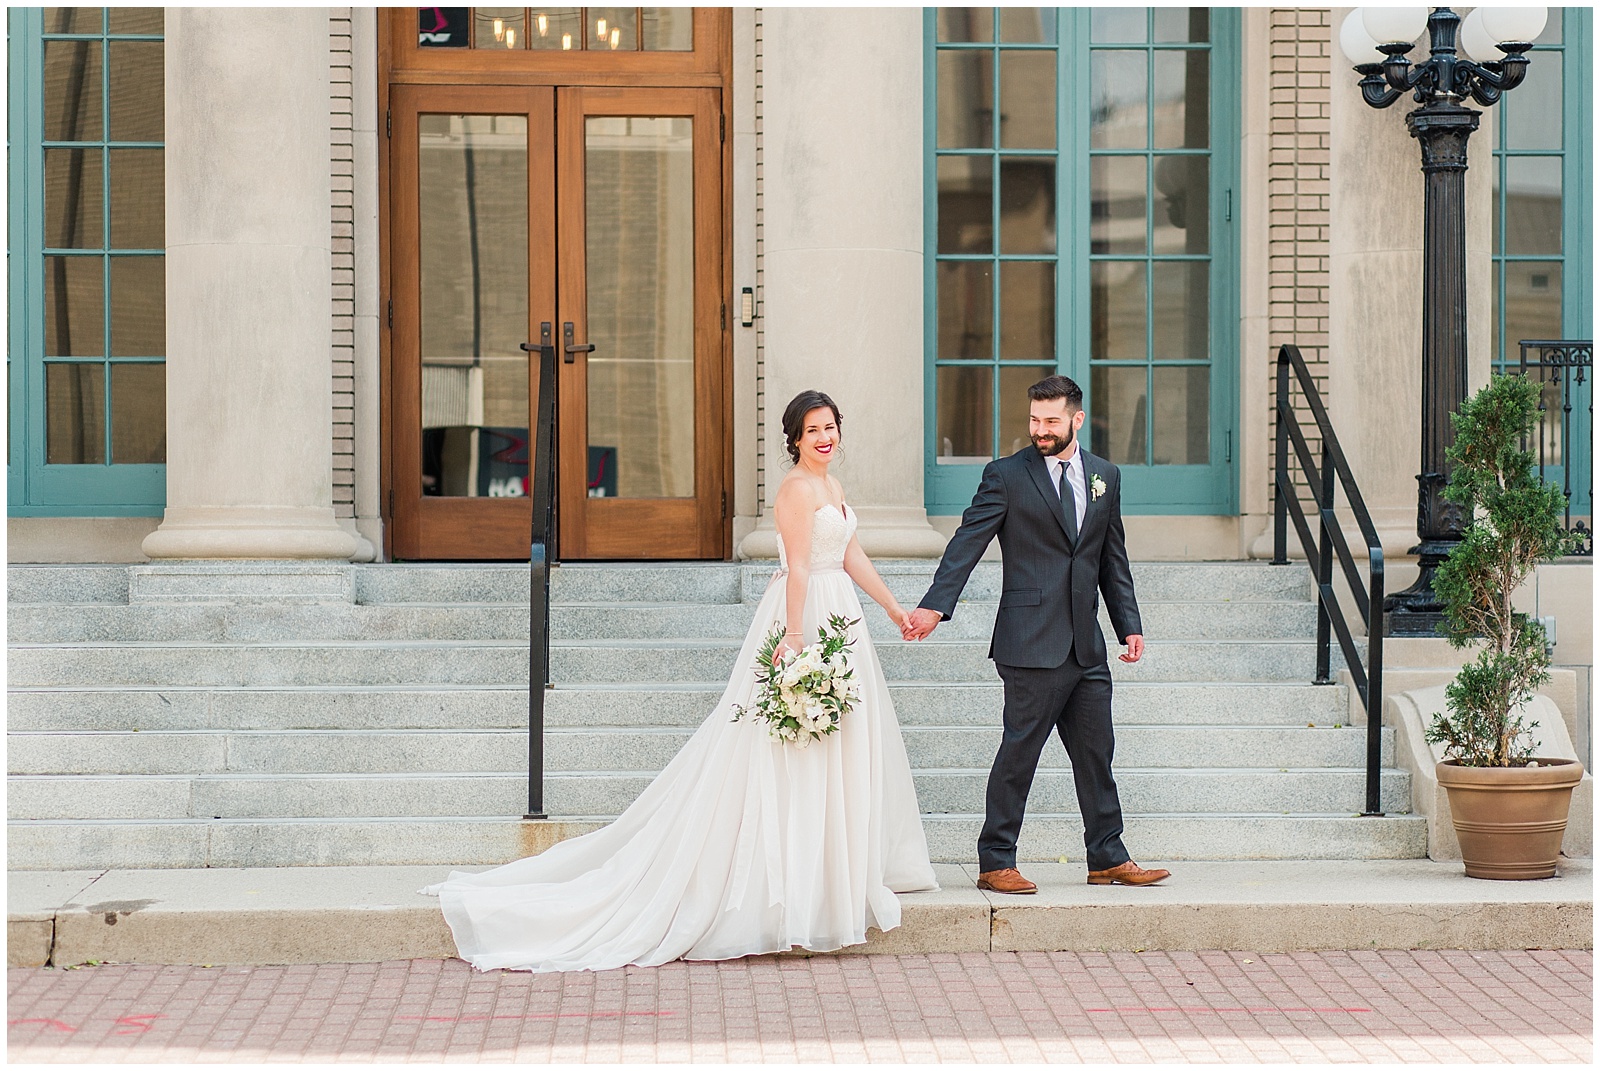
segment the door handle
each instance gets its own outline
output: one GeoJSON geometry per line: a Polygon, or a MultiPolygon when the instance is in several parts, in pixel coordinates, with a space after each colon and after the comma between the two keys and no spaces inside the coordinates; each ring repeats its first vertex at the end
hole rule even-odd
{"type": "Polygon", "coordinates": [[[564,362],[569,364],[574,363],[576,354],[592,352],[596,347],[592,344],[576,344],[574,338],[574,322],[568,321],[563,323],[564,347],[564,362]]]}

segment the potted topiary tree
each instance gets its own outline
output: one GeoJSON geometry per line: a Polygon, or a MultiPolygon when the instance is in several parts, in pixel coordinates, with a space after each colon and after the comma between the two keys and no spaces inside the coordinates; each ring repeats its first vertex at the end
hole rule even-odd
{"type": "Polygon", "coordinates": [[[1436,573],[1433,587],[1445,608],[1445,635],[1457,649],[1480,643],[1476,658],[1462,668],[1446,690],[1447,712],[1437,715],[1427,733],[1428,742],[1444,744],[1446,757],[1436,766],[1439,783],[1445,786],[1468,877],[1503,879],[1552,877],[1555,871],[1572,792],[1584,774],[1577,760],[1534,756],[1531,732],[1539,723],[1525,721],[1522,707],[1549,678],[1549,655],[1541,623],[1513,609],[1512,595],[1536,567],[1574,549],[1572,537],[1561,525],[1565,496],[1535,472],[1532,455],[1521,448],[1538,415],[1539,387],[1522,376],[1496,376],[1452,417],[1456,438],[1446,455],[1454,466],[1445,495],[1473,518],[1463,537],[1436,573]]]}

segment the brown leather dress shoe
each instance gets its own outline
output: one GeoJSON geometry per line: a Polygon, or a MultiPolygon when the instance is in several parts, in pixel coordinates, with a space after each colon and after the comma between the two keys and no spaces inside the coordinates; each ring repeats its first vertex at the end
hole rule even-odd
{"type": "Polygon", "coordinates": [[[1149,885],[1163,880],[1170,876],[1170,871],[1163,869],[1145,869],[1130,860],[1114,868],[1088,872],[1088,885],[1108,885],[1119,884],[1133,886],[1149,885]]]}
{"type": "Polygon", "coordinates": [[[1016,868],[1006,868],[998,870],[980,873],[976,884],[979,889],[1008,894],[1031,894],[1036,892],[1037,887],[1034,883],[1023,877],[1016,868]]]}

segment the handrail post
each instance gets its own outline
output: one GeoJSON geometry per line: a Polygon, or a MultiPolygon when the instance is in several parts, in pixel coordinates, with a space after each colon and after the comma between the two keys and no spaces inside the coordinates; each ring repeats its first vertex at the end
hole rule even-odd
{"type": "Polygon", "coordinates": [[[1317,665],[1316,684],[1332,684],[1331,665],[1331,616],[1334,608],[1329,603],[1334,597],[1332,584],[1333,552],[1330,525],[1333,521],[1334,473],[1325,431],[1322,443],[1321,474],[1321,486],[1317,501],[1319,517],[1319,549],[1316,576],[1318,591],[1317,665]]]}
{"type": "Polygon", "coordinates": [[[522,344],[523,350],[539,352],[538,393],[530,468],[532,517],[530,540],[530,637],[529,657],[528,806],[524,819],[547,819],[543,804],[545,692],[549,681],[550,567],[553,561],[555,452],[555,380],[557,369],[551,322],[541,322],[539,345],[522,344]]]}
{"type": "Polygon", "coordinates": [[[1381,788],[1383,676],[1383,644],[1381,613],[1385,587],[1384,566],[1381,549],[1369,549],[1369,611],[1367,617],[1368,641],[1367,684],[1365,699],[1367,723],[1366,784],[1366,817],[1382,817],[1381,788]]]}
{"type": "Polygon", "coordinates": [[[1274,486],[1274,565],[1288,565],[1287,548],[1287,503],[1284,488],[1293,486],[1287,475],[1288,457],[1288,430],[1285,423],[1289,402],[1289,360],[1286,346],[1280,346],[1277,359],[1277,405],[1275,425],[1276,437],[1276,464],[1274,486]]]}

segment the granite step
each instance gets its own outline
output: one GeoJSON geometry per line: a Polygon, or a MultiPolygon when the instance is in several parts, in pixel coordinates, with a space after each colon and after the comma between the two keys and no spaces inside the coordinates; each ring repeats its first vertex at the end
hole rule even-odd
{"type": "MultiPolygon", "coordinates": [[[[8,782],[8,815],[13,819],[379,817],[464,816],[517,813],[525,806],[527,781],[525,773],[433,772],[422,774],[266,774],[11,776],[8,782]]],[[[1364,807],[1364,771],[1351,769],[1246,767],[1197,769],[1118,767],[1115,774],[1126,813],[1359,813],[1364,807]]],[[[551,814],[608,818],[623,811],[655,777],[655,771],[549,771],[545,781],[545,804],[551,814]]],[[[926,813],[983,813],[988,764],[980,768],[913,770],[921,806],[926,813]]],[[[1042,812],[1071,813],[1077,809],[1071,772],[1043,766],[1033,782],[1029,807],[1042,812]]],[[[1409,809],[1409,775],[1387,769],[1382,776],[1382,806],[1387,812],[1409,809]]]]}
{"type": "MultiPolygon", "coordinates": [[[[425,773],[436,771],[526,772],[527,733],[515,730],[466,732],[428,728],[417,730],[178,731],[35,733],[10,731],[7,740],[8,773],[15,775],[166,775],[228,773],[425,773]]],[[[1220,766],[1322,768],[1356,767],[1365,762],[1365,729],[1137,725],[1121,727],[1117,741],[1118,761],[1127,766],[1197,768],[1220,766]]],[[[687,728],[552,729],[545,735],[545,767],[549,772],[593,769],[660,770],[677,754],[695,731],[687,728]]],[[[912,768],[984,767],[998,750],[1002,729],[995,727],[907,727],[902,732],[912,768]]],[[[1069,766],[1063,748],[1047,746],[1040,762],[1045,769],[1069,766]]],[[[1392,762],[1392,730],[1384,729],[1385,763],[1392,762]]]]}
{"type": "MultiPolygon", "coordinates": [[[[108,731],[208,729],[527,729],[527,687],[514,685],[362,686],[318,685],[293,688],[209,688],[201,686],[57,687],[12,689],[6,719],[12,731],[108,731]]],[[[1344,685],[1318,686],[1300,682],[1254,683],[1124,682],[1113,693],[1113,714],[1118,726],[1137,724],[1335,726],[1349,721],[1349,693],[1344,685]]],[[[552,728],[596,726],[691,727],[699,725],[715,707],[723,692],[722,684],[644,682],[556,687],[545,692],[546,725],[552,728]]],[[[1002,684],[993,679],[983,683],[891,682],[890,691],[901,725],[999,725],[1003,702],[1002,684]]]]}

